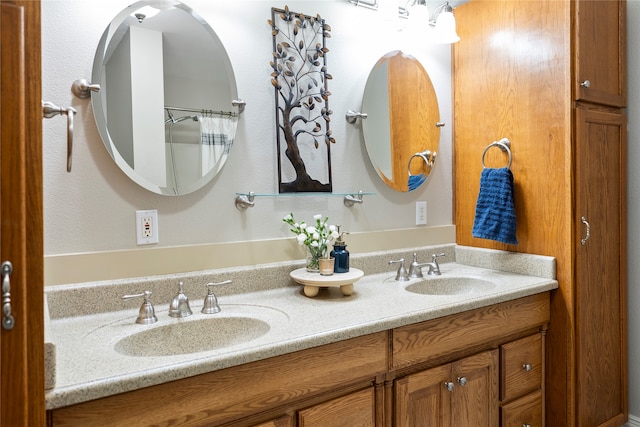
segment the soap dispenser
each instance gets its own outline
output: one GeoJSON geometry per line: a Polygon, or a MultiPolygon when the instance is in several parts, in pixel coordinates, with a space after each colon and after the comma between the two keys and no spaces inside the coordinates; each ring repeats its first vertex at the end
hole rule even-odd
{"type": "Polygon", "coordinates": [[[344,234],[350,234],[347,232],[340,232],[340,226],[337,226],[339,236],[334,244],[334,248],[329,255],[335,259],[334,268],[334,273],[345,273],[349,271],[349,253],[346,249],[346,244],[344,240],[344,234]]]}

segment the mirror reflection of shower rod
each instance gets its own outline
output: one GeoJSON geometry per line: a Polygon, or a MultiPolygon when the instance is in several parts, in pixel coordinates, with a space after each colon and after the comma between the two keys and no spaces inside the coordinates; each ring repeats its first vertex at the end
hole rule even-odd
{"type": "Polygon", "coordinates": [[[229,111],[220,111],[205,109],[188,108],[180,107],[167,106],[163,107],[167,110],[178,111],[188,112],[201,113],[204,115],[217,115],[233,117],[237,117],[238,113],[233,112],[229,111]]]}

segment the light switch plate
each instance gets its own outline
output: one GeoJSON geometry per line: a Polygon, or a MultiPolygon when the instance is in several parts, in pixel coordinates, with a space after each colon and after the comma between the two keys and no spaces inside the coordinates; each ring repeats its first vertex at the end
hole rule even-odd
{"type": "Polygon", "coordinates": [[[417,201],[416,204],[416,225],[426,225],[427,223],[427,202],[425,201],[417,201]]]}

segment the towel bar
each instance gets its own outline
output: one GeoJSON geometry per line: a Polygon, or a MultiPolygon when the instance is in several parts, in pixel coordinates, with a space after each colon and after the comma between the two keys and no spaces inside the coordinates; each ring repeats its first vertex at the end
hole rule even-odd
{"type": "Polygon", "coordinates": [[[509,157],[509,161],[507,167],[510,168],[512,164],[512,154],[510,149],[511,141],[507,138],[503,138],[498,141],[494,141],[485,148],[482,155],[482,164],[483,168],[486,168],[485,161],[485,156],[488,150],[493,147],[496,146],[502,150],[502,151],[507,153],[509,157]]]}

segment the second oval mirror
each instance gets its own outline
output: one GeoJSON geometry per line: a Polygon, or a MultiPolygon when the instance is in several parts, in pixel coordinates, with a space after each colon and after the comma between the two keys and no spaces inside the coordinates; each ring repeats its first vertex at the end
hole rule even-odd
{"type": "Polygon", "coordinates": [[[112,20],[100,40],[94,61],[92,79],[102,89],[92,95],[92,104],[97,125],[105,146],[116,163],[135,182],[148,190],[165,195],[178,195],[190,193],[204,186],[220,171],[226,160],[234,140],[239,108],[235,79],[229,58],[221,42],[211,27],[189,7],[177,1],[140,1],[128,7],[112,20]]]}
{"type": "Polygon", "coordinates": [[[399,51],[392,51],[383,56],[374,66],[368,78],[364,93],[362,110],[368,116],[362,123],[366,149],[373,166],[380,177],[389,187],[397,191],[406,192],[417,188],[426,181],[436,161],[440,135],[439,108],[434,88],[428,75],[420,63],[414,58],[399,51]]]}

